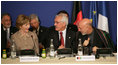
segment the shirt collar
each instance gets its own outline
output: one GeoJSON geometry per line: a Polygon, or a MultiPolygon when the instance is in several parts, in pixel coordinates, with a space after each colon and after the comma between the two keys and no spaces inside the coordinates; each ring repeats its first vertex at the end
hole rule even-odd
{"type": "Polygon", "coordinates": [[[18,32],[18,36],[23,37],[30,37],[30,36],[29,32],[24,35],[25,34],[22,34],[19,30],[18,32]]]}
{"type": "Polygon", "coordinates": [[[66,27],[63,31],[59,31],[59,33],[62,32],[62,33],[66,33],[67,25],[66,27]]]}
{"type": "Polygon", "coordinates": [[[36,29],[32,31],[35,32],[36,32],[37,29],[37,33],[39,31],[40,27],[40,26],[36,29]]]}
{"type": "Polygon", "coordinates": [[[7,27],[6,29],[3,25],[3,30],[6,31],[7,29],[7,27]]]}

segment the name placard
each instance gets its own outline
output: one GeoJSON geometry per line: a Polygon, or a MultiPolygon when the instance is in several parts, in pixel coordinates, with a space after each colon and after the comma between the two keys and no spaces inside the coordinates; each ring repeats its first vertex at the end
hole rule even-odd
{"type": "Polygon", "coordinates": [[[76,56],[76,61],[95,61],[95,56],[93,55],[89,56],[76,56]]]}
{"type": "Polygon", "coordinates": [[[38,62],[39,61],[39,57],[37,56],[20,56],[19,59],[20,57],[20,62],[38,62]]]}

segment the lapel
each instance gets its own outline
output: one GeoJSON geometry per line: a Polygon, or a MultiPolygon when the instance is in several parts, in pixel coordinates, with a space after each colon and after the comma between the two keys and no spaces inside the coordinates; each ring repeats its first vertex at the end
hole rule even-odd
{"type": "Polygon", "coordinates": [[[96,40],[98,40],[99,40],[98,35],[95,29],[93,27],[94,31],[94,38],[93,36],[94,40],[93,38],[93,43],[100,42],[96,40]],[[97,38],[98,39],[96,39],[96,38],[97,38]]]}
{"type": "Polygon", "coordinates": [[[40,25],[37,31],[39,33],[35,33],[38,35],[36,36],[39,36],[41,32],[41,28],[40,25]]]}
{"type": "Polygon", "coordinates": [[[17,32],[19,30],[15,27],[12,27],[11,25],[10,30],[10,36],[17,32]]]}
{"type": "Polygon", "coordinates": [[[1,31],[3,32],[7,32],[3,29],[3,25],[1,23],[1,31]]]}
{"type": "Polygon", "coordinates": [[[41,27],[40,25],[38,30],[39,32],[38,31],[39,34],[43,32],[42,28],[41,27]]]}
{"type": "Polygon", "coordinates": [[[76,44],[79,44],[79,40],[78,39],[80,38],[82,43],[83,40],[81,32],[77,31],[75,37],[76,35],[76,44]]]}
{"type": "Polygon", "coordinates": [[[56,44],[59,44],[57,46],[61,45],[60,44],[59,35],[58,31],[55,31],[54,39],[55,39],[56,44]]]}
{"type": "Polygon", "coordinates": [[[13,30],[11,25],[10,30],[10,38],[12,34],[15,34],[11,31],[13,30]]]}
{"type": "Polygon", "coordinates": [[[58,31],[52,31],[51,33],[51,37],[52,37],[55,50],[57,50],[60,45],[59,36],[58,31]]]}
{"type": "Polygon", "coordinates": [[[46,42],[50,44],[47,44],[47,47],[51,47],[50,46],[51,39],[53,39],[53,41],[54,49],[57,50],[58,48],[58,39],[59,41],[58,36],[59,38],[58,33],[59,32],[55,31],[55,26],[53,26],[49,28],[48,33],[48,39],[47,37],[48,42],[46,42]]]}
{"type": "Polygon", "coordinates": [[[99,30],[93,27],[94,31],[94,39],[93,43],[98,43],[96,44],[100,43],[104,43],[101,41],[101,39],[99,35],[99,33],[102,37],[104,40],[104,38],[100,32],[96,32],[98,31],[99,31],[99,30]],[[95,29],[96,29],[96,30],[95,31],[95,29]]]}
{"type": "Polygon", "coordinates": [[[66,39],[65,44],[65,48],[70,48],[72,39],[70,38],[72,38],[72,34],[71,30],[67,29],[69,28],[67,26],[66,35],[66,39]]]}
{"type": "Polygon", "coordinates": [[[6,39],[6,36],[7,32],[3,29],[3,25],[1,23],[1,35],[2,37],[0,38],[5,37],[6,39]]]}

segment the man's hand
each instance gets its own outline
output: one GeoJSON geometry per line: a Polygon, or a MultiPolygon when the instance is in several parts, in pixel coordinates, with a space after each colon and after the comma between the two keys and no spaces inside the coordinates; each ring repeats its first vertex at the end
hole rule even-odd
{"type": "Polygon", "coordinates": [[[61,46],[60,45],[58,49],[66,48],[62,45],[61,46]]]}
{"type": "Polygon", "coordinates": [[[39,43],[39,48],[41,49],[45,47],[41,44],[43,43],[39,43]]]}
{"type": "Polygon", "coordinates": [[[87,46],[89,44],[90,38],[88,38],[88,39],[84,41],[83,46],[87,46]]]}
{"type": "Polygon", "coordinates": [[[11,47],[11,43],[8,41],[7,40],[7,44],[6,48],[10,48],[11,47]]]}
{"type": "Polygon", "coordinates": [[[92,49],[93,53],[96,54],[96,52],[98,48],[99,47],[94,46],[92,49]]]}

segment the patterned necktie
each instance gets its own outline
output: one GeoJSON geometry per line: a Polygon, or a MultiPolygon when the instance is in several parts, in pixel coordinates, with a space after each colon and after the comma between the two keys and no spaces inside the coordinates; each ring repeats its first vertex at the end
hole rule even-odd
{"type": "Polygon", "coordinates": [[[8,28],[6,29],[7,33],[7,40],[9,40],[10,34],[10,29],[8,28]]]}
{"type": "Polygon", "coordinates": [[[64,42],[63,35],[62,34],[64,33],[60,32],[61,44],[62,45],[64,46],[64,42]]]}

